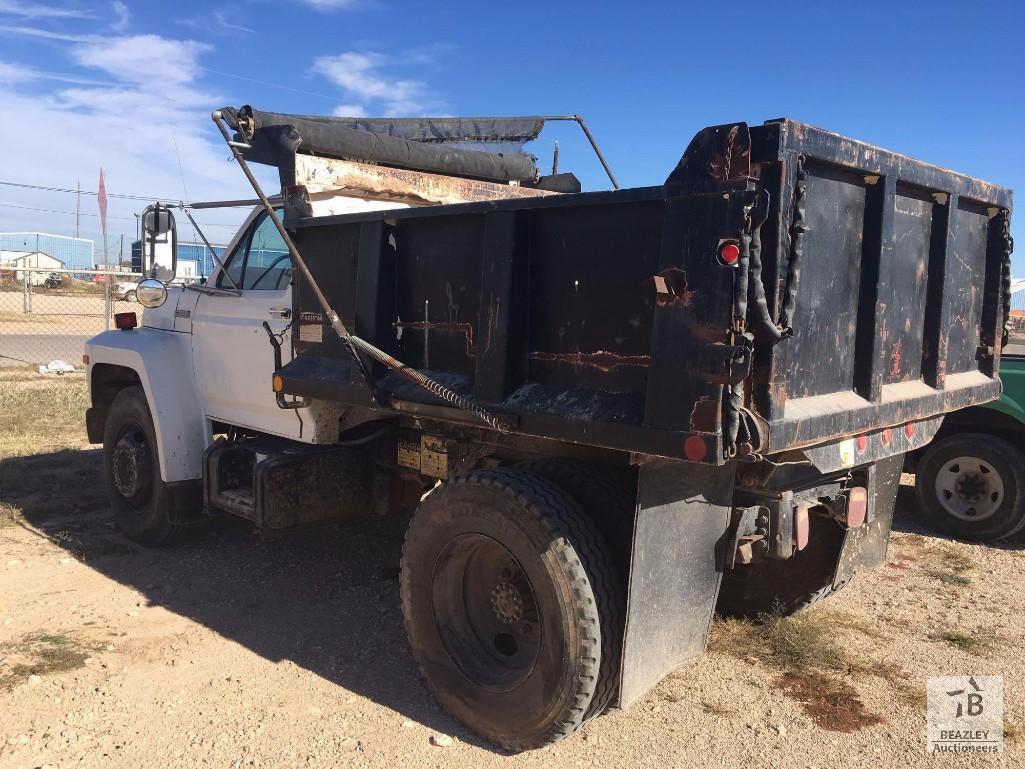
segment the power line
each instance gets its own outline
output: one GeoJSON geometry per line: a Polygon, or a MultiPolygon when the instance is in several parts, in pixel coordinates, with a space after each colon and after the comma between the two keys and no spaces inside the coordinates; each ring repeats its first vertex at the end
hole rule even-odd
{"type": "MultiPolygon", "coordinates": [[[[6,181],[0,181],[0,185],[12,187],[45,191],[96,196],[99,192],[90,190],[78,190],[74,189],[6,181]]],[[[126,194],[112,193],[107,193],[107,198],[114,198],[143,201],[164,200],[173,200],[173,197],[155,196],[142,196],[126,194]]],[[[187,204],[191,201],[181,201],[187,204]]]]}
{"type": "MultiPolygon", "coordinates": [[[[0,206],[47,213],[60,214],[64,214],[72,216],[76,215],[76,211],[66,211],[33,207],[0,201],[0,206]]],[[[134,221],[134,217],[114,216],[108,216],[107,219],[116,219],[134,221]]],[[[85,212],[78,214],[93,217],[99,217],[99,214],[85,212]]]]}
{"type": "MultiPolygon", "coordinates": [[[[6,207],[55,214],[60,214],[72,216],[76,215],[76,212],[42,208],[28,206],[0,201],[0,207],[6,207]]],[[[220,227],[225,227],[237,229],[241,223],[236,224],[205,222],[201,222],[201,226],[220,227]]],[[[135,221],[135,217],[115,216],[108,216],[107,219],[116,219],[128,221],[135,221]]],[[[81,215],[99,218],[99,214],[85,212],[81,212],[81,215]]]]}

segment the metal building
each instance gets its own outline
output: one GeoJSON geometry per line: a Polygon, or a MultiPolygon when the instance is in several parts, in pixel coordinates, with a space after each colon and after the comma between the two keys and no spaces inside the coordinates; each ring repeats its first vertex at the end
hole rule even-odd
{"type": "MultiPolygon", "coordinates": [[[[209,251],[204,244],[200,243],[179,241],[177,245],[177,258],[179,267],[178,271],[179,277],[208,276],[211,272],[214,265],[209,251]]],[[[142,272],[141,241],[134,241],[131,248],[132,272],[142,272]]],[[[211,244],[219,259],[223,257],[226,246],[211,244]]]]}
{"type": "Polygon", "coordinates": [[[90,239],[72,237],[47,233],[27,232],[13,232],[11,233],[0,233],[0,251],[28,253],[40,252],[50,256],[62,263],[64,270],[91,270],[94,266],[94,241],[90,239]]]}

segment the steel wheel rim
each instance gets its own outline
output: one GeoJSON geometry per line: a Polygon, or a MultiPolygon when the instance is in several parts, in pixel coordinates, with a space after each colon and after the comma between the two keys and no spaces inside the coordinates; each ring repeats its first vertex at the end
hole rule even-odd
{"type": "Polygon", "coordinates": [[[934,485],[935,495],[942,508],[956,519],[974,523],[990,518],[998,510],[1004,499],[1004,485],[1000,474],[992,464],[977,457],[959,456],[944,463],[937,474],[934,485]]]}
{"type": "Polygon", "coordinates": [[[459,670],[475,685],[491,691],[510,691],[528,678],[536,665],[542,644],[540,613],[534,590],[521,564],[500,542],[482,534],[465,534],[452,539],[442,550],[435,563],[432,591],[435,623],[444,646],[459,670]]]}
{"type": "Polygon", "coordinates": [[[111,460],[114,487],[121,498],[134,511],[141,514],[148,504],[152,495],[152,482],[153,462],[152,453],[145,433],[140,426],[130,423],[125,425],[119,430],[111,460]]]}

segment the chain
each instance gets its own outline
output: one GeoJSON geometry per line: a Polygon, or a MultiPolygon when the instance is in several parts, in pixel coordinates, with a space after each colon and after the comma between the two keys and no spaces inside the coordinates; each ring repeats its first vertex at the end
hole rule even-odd
{"type": "Polygon", "coordinates": [[[1003,258],[1001,268],[1003,319],[1002,346],[1006,345],[1011,326],[1010,322],[1011,282],[1011,256],[1013,252],[1014,244],[1013,238],[1010,233],[1010,210],[1005,208],[1000,211],[1002,235],[1004,241],[1003,258]]]}
{"type": "Polygon", "coordinates": [[[793,220],[791,226],[791,249],[785,295],[781,313],[780,326],[787,331],[791,330],[795,311],[797,290],[800,276],[800,265],[803,254],[803,245],[804,235],[807,231],[806,214],[807,172],[805,168],[805,155],[798,155],[794,203],[793,220]]]}

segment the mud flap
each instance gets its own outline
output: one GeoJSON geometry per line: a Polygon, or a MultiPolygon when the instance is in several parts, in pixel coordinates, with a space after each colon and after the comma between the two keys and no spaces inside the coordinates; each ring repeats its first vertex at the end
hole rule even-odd
{"type": "Polygon", "coordinates": [[[836,588],[851,579],[857,571],[874,568],[885,562],[896,497],[905,456],[901,453],[878,461],[868,469],[868,506],[866,523],[845,533],[833,583],[836,588]]]}
{"type": "Polygon", "coordinates": [[[722,576],[735,473],[735,462],[719,467],[690,463],[651,463],[640,467],[619,692],[616,706],[627,707],[678,666],[702,656],[722,576]]]}

